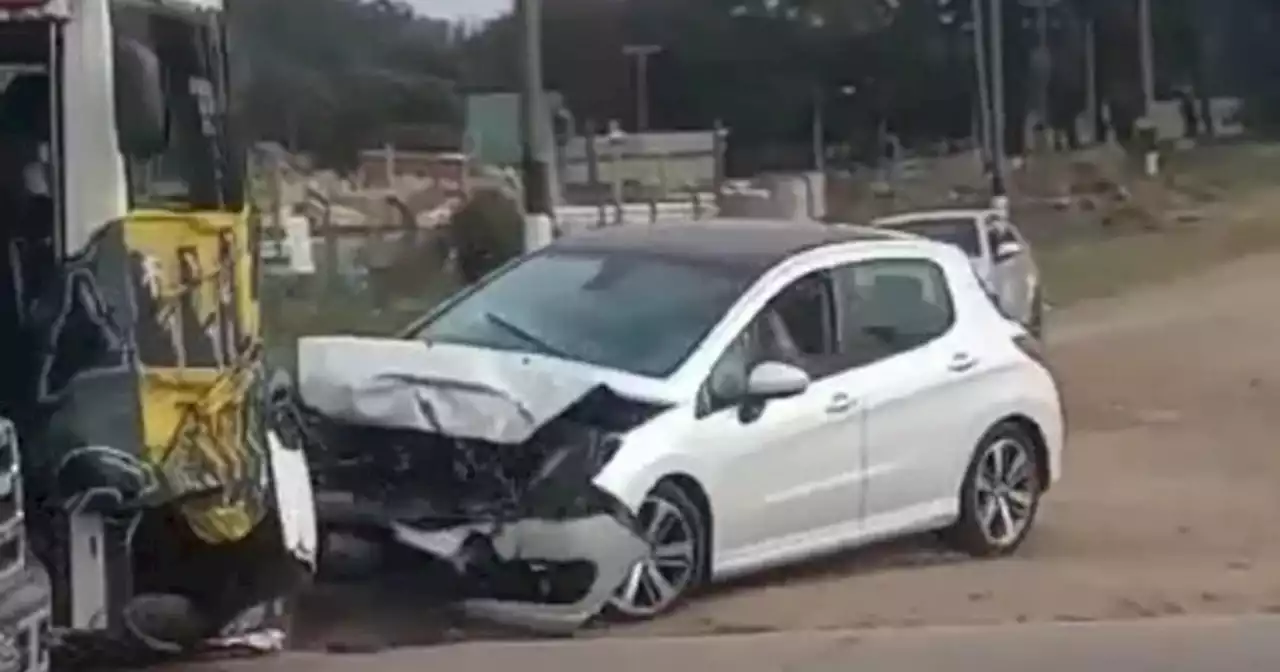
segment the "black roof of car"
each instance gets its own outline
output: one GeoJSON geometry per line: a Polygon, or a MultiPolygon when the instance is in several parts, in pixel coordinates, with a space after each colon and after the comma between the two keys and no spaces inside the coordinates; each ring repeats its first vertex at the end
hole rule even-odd
{"type": "Polygon", "coordinates": [[[899,240],[903,236],[894,232],[851,226],[832,226],[819,223],[781,222],[766,220],[710,220],[649,226],[637,224],[606,227],[561,238],[548,247],[548,251],[589,252],[653,255],[711,265],[726,265],[749,271],[761,272],[799,253],[830,244],[869,241],[899,240]]]}

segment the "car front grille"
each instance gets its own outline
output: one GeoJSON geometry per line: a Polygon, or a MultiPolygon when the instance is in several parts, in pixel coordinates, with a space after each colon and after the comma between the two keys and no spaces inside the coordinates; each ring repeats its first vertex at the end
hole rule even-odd
{"type": "Polygon", "coordinates": [[[26,549],[23,503],[23,490],[17,436],[12,424],[6,420],[0,419],[0,581],[10,578],[24,569],[26,549]]]}

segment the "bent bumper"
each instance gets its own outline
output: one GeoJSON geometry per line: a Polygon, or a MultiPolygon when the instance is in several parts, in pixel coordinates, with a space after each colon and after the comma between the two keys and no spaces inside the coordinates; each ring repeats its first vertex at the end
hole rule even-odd
{"type": "Polygon", "coordinates": [[[422,553],[446,568],[447,596],[461,607],[465,614],[502,625],[532,630],[546,634],[570,634],[600,613],[635,564],[650,551],[632,513],[613,496],[593,486],[576,503],[572,511],[540,511],[518,519],[502,521],[444,521],[397,519],[372,520],[367,509],[359,517],[322,510],[322,525],[330,530],[374,527],[386,530],[394,542],[422,553]]]}
{"type": "MultiPolygon", "coordinates": [[[[401,524],[392,525],[395,541],[430,554],[450,564],[461,580],[477,580],[492,587],[492,578],[504,572],[527,572],[528,580],[543,584],[523,586],[530,593],[516,597],[470,597],[461,602],[467,614],[502,624],[550,633],[570,633],[598,614],[635,564],[649,549],[640,534],[628,523],[603,511],[585,517],[562,521],[534,519],[519,520],[489,534],[467,525],[426,532],[401,524]],[[575,579],[551,576],[547,568],[576,566],[590,566],[589,576],[580,578],[573,586],[552,586],[551,582],[569,583],[575,579]],[[557,599],[551,595],[562,591],[572,594],[566,599],[557,599]],[[477,543],[486,544],[481,556],[476,554],[477,543]],[[448,544],[461,540],[450,552],[448,544]]],[[[497,593],[520,592],[521,587],[511,586],[515,591],[498,587],[497,593]]]]}

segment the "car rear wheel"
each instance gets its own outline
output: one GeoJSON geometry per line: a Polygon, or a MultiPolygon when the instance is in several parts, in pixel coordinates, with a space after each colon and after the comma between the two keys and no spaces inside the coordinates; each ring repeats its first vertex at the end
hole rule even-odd
{"type": "Polygon", "coordinates": [[[943,533],[944,540],[957,549],[976,557],[996,557],[1011,554],[1022,544],[1033,525],[1042,493],[1040,455],[1034,443],[1021,428],[1011,424],[1002,424],[990,431],[980,444],[970,464],[961,489],[961,515],[954,525],[943,533]]]}
{"type": "Polygon", "coordinates": [[[649,553],[635,565],[609,603],[609,613],[623,620],[645,620],[661,614],[676,606],[701,579],[707,551],[707,535],[705,515],[682,489],[673,482],[660,482],[644,499],[637,516],[650,548],[649,553]]]}

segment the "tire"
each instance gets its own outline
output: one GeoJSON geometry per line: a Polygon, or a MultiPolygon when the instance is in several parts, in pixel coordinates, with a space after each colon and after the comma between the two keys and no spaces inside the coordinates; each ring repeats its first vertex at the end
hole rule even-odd
{"type": "Polygon", "coordinates": [[[653,551],[649,556],[639,562],[606,606],[606,615],[615,620],[628,621],[648,620],[668,612],[680,605],[690,592],[703,581],[709,550],[709,537],[706,515],[681,487],[670,481],[661,481],[645,498],[637,515],[649,538],[653,551]],[[665,582],[661,584],[654,580],[655,573],[665,582]]]}
{"type": "Polygon", "coordinates": [[[982,558],[1006,556],[1015,552],[1024,541],[1034,524],[1043,488],[1040,478],[1042,471],[1040,452],[1025,431],[1013,424],[1003,423],[990,430],[980,443],[967,469],[960,493],[960,517],[951,527],[943,531],[942,538],[950,546],[969,555],[982,558]]]}

